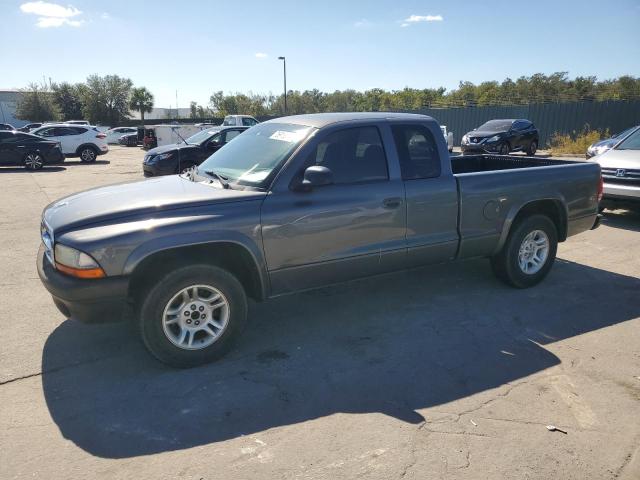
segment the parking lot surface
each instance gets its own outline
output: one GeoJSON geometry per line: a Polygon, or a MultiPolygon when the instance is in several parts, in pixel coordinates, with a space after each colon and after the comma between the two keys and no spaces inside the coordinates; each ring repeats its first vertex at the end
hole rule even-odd
{"type": "Polygon", "coordinates": [[[89,326],[63,319],[38,279],[35,266],[41,209],[51,201],[70,193],[106,184],[141,179],[142,151],[137,148],[115,147],[91,166],[70,159],[65,165],[31,173],[18,169],[0,169],[0,269],[0,478],[95,478],[124,479],[422,478],[640,479],[640,214],[622,210],[607,213],[600,229],[577,236],[560,245],[557,263],[544,283],[527,291],[508,288],[493,278],[487,261],[477,260],[425,268],[276,299],[250,306],[250,325],[234,351],[218,363],[190,370],[172,370],[149,357],[129,323],[89,326]],[[547,424],[568,432],[548,431],[547,424]]]}

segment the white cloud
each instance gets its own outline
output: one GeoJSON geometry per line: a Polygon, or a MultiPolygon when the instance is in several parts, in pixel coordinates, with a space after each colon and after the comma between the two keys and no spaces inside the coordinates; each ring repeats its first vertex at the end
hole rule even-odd
{"type": "Polygon", "coordinates": [[[414,23],[429,22],[439,22],[444,20],[442,15],[412,15],[402,21],[401,27],[407,27],[414,23]]]}
{"type": "Polygon", "coordinates": [[[63,25],[68,25],[74,27],[79,27],[85,23],[84,20],[71,20],[63,18],[49,17],[40,17],[36,23],[36,26],[40,28],[59,27],[63,25]]]}
{"type": "Polygon", "coordinates": [[[100,16],[101,19],[106,20],[110,20],[111,18],[110,14],[105,12],[103,12],[100,16]]]}
{"type": "Polygon", "coordinates": [[[259,53],[255,53],[255,57],[258,58],[262,59],[267,57],[269,56],[265,53],[257,52],[259,53]]]}
{"type": "Polygon", "coordinates": [[[373,26],[373,23],[368,20],[364,18],[355,22],[354,23],[354,27],[359,28],[367,28],[373,26]]]}
{"type": "Polygon", "coordinates": [[[28,2],[20,5],[20,9],[23,13],[37,15],[38,19],[36,23],[37,27],[42,28],[59,27],[65,25],[73,27],[78,27],[85,23],[84,20],[71,20],[71,18],[82,14],[82,12],[71,5],[66,6],[42,1],[36,1],[34,2],[28,2]]]}

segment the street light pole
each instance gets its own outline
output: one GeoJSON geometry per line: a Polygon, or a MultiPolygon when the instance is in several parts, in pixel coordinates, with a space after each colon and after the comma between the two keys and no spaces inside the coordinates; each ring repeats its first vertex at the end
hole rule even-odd
{"type": "Polygon", "coordinates": [[[283,61],[283,65],[284,71],[283,69],[284,77],[284,112],[286,115],[287,111],[287,96],[286,75],[286,57],[282,56],[281,55],[278,59],[283,61]]]}

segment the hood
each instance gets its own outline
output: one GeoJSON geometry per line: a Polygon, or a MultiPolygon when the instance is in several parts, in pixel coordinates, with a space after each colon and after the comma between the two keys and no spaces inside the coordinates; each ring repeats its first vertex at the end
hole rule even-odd
{"type": "Polygon", "coordinates": [[[220,188],[213,184],[193,182],[178,175],[173,175],[130,183],[119,184],[85,191],[63,198],[47,206],[42,214],[46,223],[54,232],[71,230],[71,229],[101,222],[109,222],[119,218],[135,215],[151,215],[158,212],[181,208],[259,199],[264,198],[266,192],[246,191],[220,188]]]}
{"type": "Polygon", "coordinates": [[[475,130],[468,133],[468,137],[473,137],[482,138],[494,136],[498,134],[502,134],[507,132],[503,130],[501,131],[477,130],[475,130]]]}
{"type": "Polygon", "coordinates": [[[593,159],[593,160],[600,164],[601,167],[606,168],[613,168],[636,169],[640,170],[640,150],[623,150],[611,149],[593,159]]]}
{"type": "Polygon", "coordinates": [[[611,147],[615,145],[618,141],[621,141],[618,139],[610,138],[593,143],[589,148],[601,147],[602,146],[611,147]]]}
{"type": "Polygon", "coordinates": [[[195,149],[200,149],[199,145],[187,144],[183,142],[178,144],[172,144],[161,146],[151,149],[147,152],[146,156],[152,156],[160,154],[178,150],[195,149]]]}

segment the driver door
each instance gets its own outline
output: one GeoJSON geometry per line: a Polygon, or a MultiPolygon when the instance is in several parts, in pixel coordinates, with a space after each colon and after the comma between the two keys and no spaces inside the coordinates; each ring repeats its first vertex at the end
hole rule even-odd
{"type": "Polygon", "coordinates": [[[298,176],[293,183],[298,185],[305,168],[314,165],[326,166],[333,173],[333,183],[307,191],[291,188],[275,191],[265,199],[262,209],[262,236],[273,295],[320,286],[401,268],[406,258],[406,215],[403,184],[400,178],[390,178],[387,159],[378,127],[374,125],[337,130],[314,139],[315,144],[303,163],[298,176]]]}

